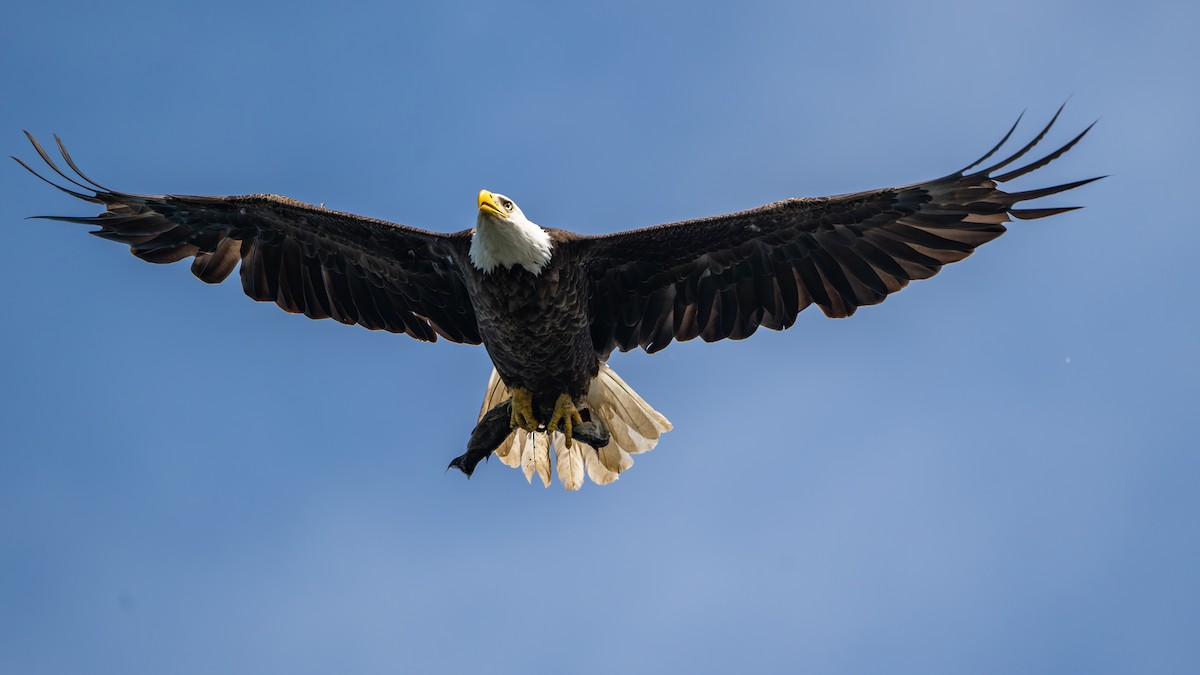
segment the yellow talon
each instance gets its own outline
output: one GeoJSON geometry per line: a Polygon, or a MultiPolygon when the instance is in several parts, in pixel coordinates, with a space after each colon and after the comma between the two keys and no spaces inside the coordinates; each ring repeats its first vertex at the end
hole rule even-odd
{"type": "Polygon", "coordinates": [[[565,443],[566,447],[572,447],[573,424],[583,424],[582,418],[571,398],[565,393],[561,393],[557,399],[554,411],[547,427],[548,432],[555,430],[560,422],[564,425],[565,443]]]}
{"type": "Polygon", "coordinates": [[[510,429],[520,428],[530,432],[535,431],[538,425],[533,409],[531,392],[526,389],[517,388],[512,390],[512,408],[510,420],[510,429]]]}

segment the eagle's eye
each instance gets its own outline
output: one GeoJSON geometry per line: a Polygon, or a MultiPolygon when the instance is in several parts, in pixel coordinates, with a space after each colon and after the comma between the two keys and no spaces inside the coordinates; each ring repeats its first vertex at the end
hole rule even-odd
{"type": "Polygon", "coordinates": [[[506,210],[511,212],[513,209],[514,204],[510,201],[506,200],[501,203],[506,210]]]}

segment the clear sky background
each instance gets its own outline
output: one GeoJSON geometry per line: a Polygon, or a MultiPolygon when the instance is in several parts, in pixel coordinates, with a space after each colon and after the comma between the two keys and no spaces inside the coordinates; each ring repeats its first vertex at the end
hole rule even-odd
{"type": "Polygon", "coordinates": [[[841,193],[935,178],[974,160],[1028,107],[1023,140],[1070,95],[1055,143],[1102,118],[1078,149],[1017,186],[1030,188],[1108,173],[1113,177],[1046,203],[1087,205],[1083,211],[1023,224],[962,263],[842,322],[808,309],[792,329],[741,342],[676,344],[658,355],[617,355],[611,364],[677,427],[616,484],[573,493],[527,485],[520,473],[490,461],[471,480],[443,470],[464,448],[491,367],[483,350],[308,320],[244,298],[236,282],[209,288],[178,266],[150,266],[73,225],[23,219],[28,215],[94,213],[10,164],[0,170],[3,312],[0,334],[0,673],[796,672],[891,673],[1184,673],[1200,669],[1200,457],[1192,426],[1200,402],[1195,257],[1200,238],[1195,206],[1200,11],[1188,3],[993,2],[837,3],[369,3],[114,3],[13,4],[0,27],[0,136],[5,153],[34,159],[19,130],[61,134],[86,172],[129,192],[213,194],[274,193],[443,232],[473,225],[480,187],[508,193],[539,223],[593,234],[737,210],[788,197],[841,193]]]}

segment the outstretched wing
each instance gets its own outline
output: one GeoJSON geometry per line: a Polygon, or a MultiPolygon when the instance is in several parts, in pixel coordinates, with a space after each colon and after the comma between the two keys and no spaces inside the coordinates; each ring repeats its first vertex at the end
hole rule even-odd
{"type": "Polygon", "coordinates": [[[791,199],[742,212],[603,236],[585,237],[573,243],[592,277],[592,336],[596,352],[605,357],[615,349],[626,351],[639,346],[651,353],[666,347],[672,340],[746,338],[761,326],[779,331],[792,325],[800,311],[814,302],[830,317],[849,317],[859,306],[877,304],[912,281],[933,276],[946,264],[966,258],[977,247],[1001,235],[1009,218],[1036,219],[1079,207],[1017,209],[1017,203],[1069,190],[1098,179],[1094,178],[1041,189],[1009,193],[996,186],[1045,166],[1075,145],[1091,127],[1046,157],[1006,173],[996,174],[1032,149],[1054,125],[1058,113],[1034,139],[1013,155],[989,167],[967,173],[997,152],[1012,135],[1016,124],[994,148],[970,166],[945,177],[920,184],[824,198],[791,199]]]}
{"type": "Polygon", "coordinates": [[[106,210],[96,217],[44,216],[37,217],[100,226],[91,234],[129,245],[133,254],[152,263],[169,263],[193,256],[192,273],[207,283],[221,283],[241,262],[240,277],[245,294],[258,301],[272,301],[288,312],[407,334],[420,340],[435,341],[439,335],[454,342],[478,344],[481,339],[460,269],[470,243],[468,232],[446,235],[325,209],[276,195],[221,196],[139,195],[112,191],[92,181],[80,171],[57,136],[59,151],[79,180],[63,173],[32,135],[26,134],[47,166],[83,192],[51,182],[15,157],[25,168],[52,185],[80,199],[104,206],[106,210]]]}

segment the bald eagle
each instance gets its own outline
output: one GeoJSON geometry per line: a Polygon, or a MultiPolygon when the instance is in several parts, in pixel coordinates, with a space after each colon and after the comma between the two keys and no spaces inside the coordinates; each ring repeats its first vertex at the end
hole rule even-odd
{"type": "MultiPolygon", "coordinates": [[[[1076,188],[1099,178],[1018,192],[1005,192],[997,186],[1041,168],[1073,147],[1092,127],[1037,161],[1001,173],[1044,139],[1063,109],[1029,142],[1001,161],[978,169],[1008,142],[1021,118],[990,151],[964,169],[928,182],[829,197],[789,199],[741,212],[598,236],[586,236],[536,225],[508,196],[483,190],[478,195],[475,227],[446,235],[337,211],[270,194],[231,196],[140,195],[111,190],[85,176],[56,135],[58,149],[74,177],[63,171],[30,133],[25,133],[42,159],[67,185],[49,180],[15,157],[30,172],[66,193],[105,208],[97,217],[38,216],[99,227],[91,233],[129,246],[134,255],[152,263],[168,263],[191,257],[193,274],[206,283],[221,283],[237,268],[245,294],[295,313],[409,335],[419,340],[483,344],[494,365],[477,426],[499,418],[500,432],[489,431],[484,450],[550,485],[552,453],[560,481],[569,490],[579,489],[586,475],[601,485],[612,481],[633,464],[631,455],[651,450],[671,425],[605,364],[613,350],[657,352],[674,341],[744,339],[761,327],[778,330],[790,328],[800,311],[815,303],[828,317],[850,317],[860,306],[877,304],[914,280],[927,278],[1005,232],[1004,222],[1046,217],[1079,207],[1016,208],[1016,204],[1076,188]],[[600,424],[600,435],[580,434],[582,425],[600,424]]],[[[454,464],[470,475],[478,456],[472,462],[454,464]]]]}

